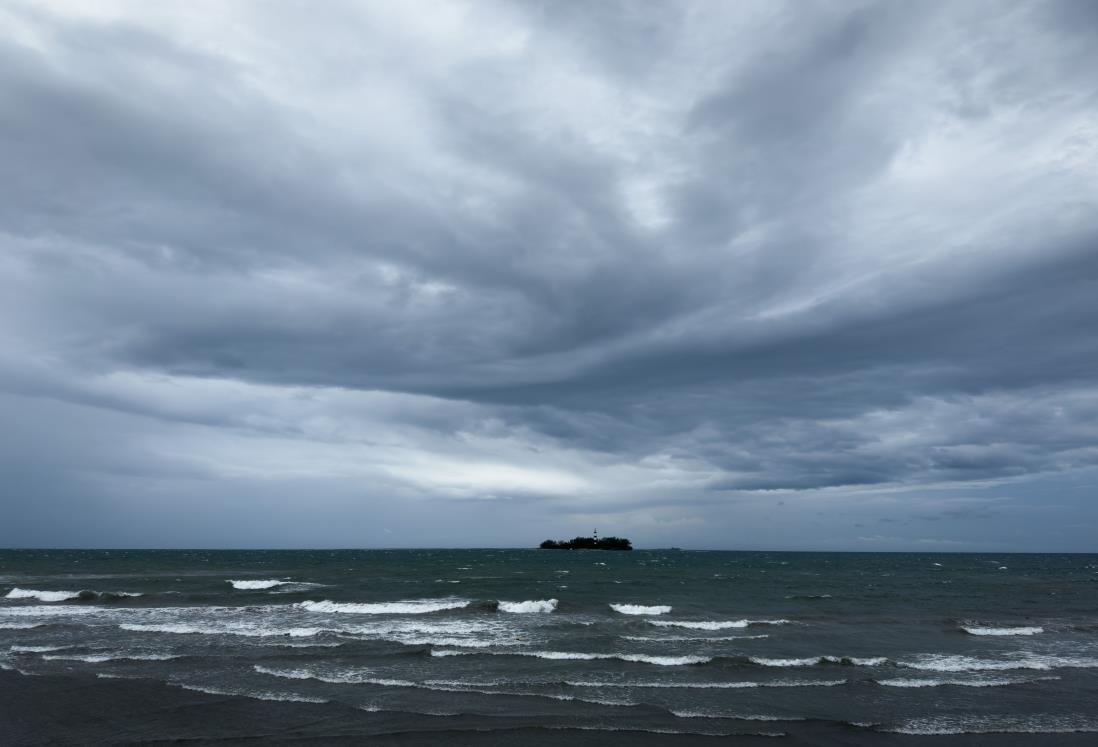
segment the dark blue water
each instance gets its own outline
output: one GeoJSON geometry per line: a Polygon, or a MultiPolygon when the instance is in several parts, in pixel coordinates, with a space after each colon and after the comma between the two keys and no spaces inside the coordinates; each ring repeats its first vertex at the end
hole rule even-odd
{"type": "Polygon", "coordinates": [[[75,672],[107,678],[149,678],[182,687],[272,700],[333,701],[373,711],[478,724],[510,723],[694,734],[782,733],[802,722],[834,722],[859,731],[919,734],[1000,732],[1051,733],[1098,731],[1098,555],[813,554],[656,551],[412,550],[259,552],[155,551],[0,551],[0,666],[30,674],[75,672]]]}

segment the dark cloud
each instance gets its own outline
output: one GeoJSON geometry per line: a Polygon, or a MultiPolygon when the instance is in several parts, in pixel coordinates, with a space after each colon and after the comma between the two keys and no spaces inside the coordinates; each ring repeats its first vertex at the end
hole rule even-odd
{"type": "Polygon", "coordinates": [[[393,523],[413,520],[425,500],[491,545],[534,519],[585,529],[592,519],[678,546],[764,541],[783,547],[821,546],[819,522],[834,522],[831,549],[1050,547],[1065,541],[1057,527],[1090,505],[1073,485],[1098,464],[1098,342],[1098,220],[1095,17],[1082,1],[1044,4],[678,4],[455,3],[427,14],[411,5],[331,4],[322,11],[237,5],[196,13],[184,4],[117,8],[14,3],[0,13],[0,263],[0,403],[9,420],[33,423],[34,439],[4,438],[1,458],[15,476],[1,498],[12,521],[0,541],[19,544],[77,543],[75,529],[50,533],[56,515],[96,516],[105,537],[134,544],[193,490],[231,516],[263,515],[263,525],[236,535],[183,522],[150,544],[299,544],[300,490],[330,510],[331,522],[310,521],[309,543],[347,544],[324,529],[374,510],[393,523]],[[913,534],[857,535],[850,529],[882,521],[913,534]],[[482,522],[484,501],[506,506],[495,524],[482,522]],[[922,537],[910,521],[949,529],[953,534],[922,537]],[[278,511],[260,510],[264,495],[279,495],[278,511]],[[720,534],[720,527],[753,527],[753,535],[720,534]]]}

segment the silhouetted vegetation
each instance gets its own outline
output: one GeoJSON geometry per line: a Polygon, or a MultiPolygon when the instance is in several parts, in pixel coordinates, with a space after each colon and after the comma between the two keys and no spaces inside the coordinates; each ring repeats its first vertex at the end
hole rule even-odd
{"type": "Polygon", "coordinates": [[[539,545],[540,549],[562,549],[566,550],[579,549],[618,550],[632,550],[631,540],[625,538],[611,537],[600,538],[590,537],[577,537],[571,540],[556,541],[552,540],[546,540],[539,545]]]}

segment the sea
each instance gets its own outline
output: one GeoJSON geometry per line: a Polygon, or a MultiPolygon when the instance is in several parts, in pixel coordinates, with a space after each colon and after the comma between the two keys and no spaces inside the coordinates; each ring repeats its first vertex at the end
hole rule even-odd
{"type": "Polygon", "coordinates": [[[409,724],[482,733],[513,728],[647,733],[654,735],[766,735],[776,740],[808,731],[854,736],[1001,734],[1043,735],[1048,744],[1060,733],[1098,733],[1098,556],[1074,554],[954,554],[718,552],[672,551],[422,550],[218,551],[0,551],[0,668],[27,675],[77,675],[93,683],[122,679],[153,681],[184,689],[282,703],[335,703],[361,710],[387,731],[409,724]]]}

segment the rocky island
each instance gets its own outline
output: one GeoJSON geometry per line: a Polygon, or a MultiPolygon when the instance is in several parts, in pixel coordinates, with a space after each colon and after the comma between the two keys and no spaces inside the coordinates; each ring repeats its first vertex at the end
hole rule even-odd
{"type": "Polygon", "coordinates": [[[539,549],[560,549],[564,550],[583,549],[608,550],[624,550],[629,551],[633,549],[630,540],[625,538],[611,537],[599,538],[597,534],[593,537],[576,537],[571,540],[556,541],[548,539],[540,544],[539,549]]]}

